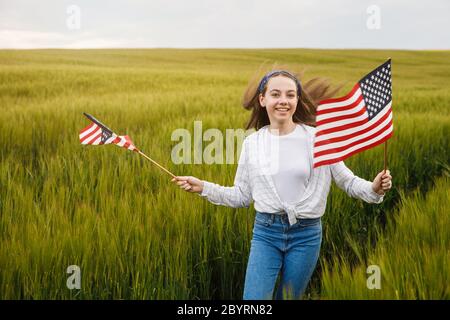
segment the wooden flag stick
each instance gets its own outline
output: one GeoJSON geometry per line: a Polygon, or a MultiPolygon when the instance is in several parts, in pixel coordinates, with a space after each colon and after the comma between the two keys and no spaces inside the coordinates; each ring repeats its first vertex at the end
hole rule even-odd
{"type": "MultiPolygon", "coordinates": [[[[384,173],[386,173],[387,167],[387,141],[386,139],[384,146],[384,173]]],[[[388,57],[388,61],[391,61],[391,57],[388,57]]]]}
{"type": "Polygon", "coordinates": [[[384,146],[384,173],[386,173],[387,167],[387,141],[386,139],[384,146]]]}
{"type": "Polygon", "coordinates": [[[156,165],[161,169],[170,175],[174,178],[177,177],[174,174],[169,171],[152,159],[139,150],[137,150],[139,154],[146,158],[146,159],[150,161],[154,164],[156,165]]]}

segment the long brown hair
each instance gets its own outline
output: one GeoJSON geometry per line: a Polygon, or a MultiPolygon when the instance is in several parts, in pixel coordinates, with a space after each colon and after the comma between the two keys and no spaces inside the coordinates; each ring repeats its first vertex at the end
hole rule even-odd
{"type": "MultiPolygon", "coordinates": [[[[297,72],[288,71],[293,75],[301,82],[301,88],[302,92],[298,93],[299,99],[295,113],[293,115],[293,121],[296,123],[302,123],[312,126],[316,126],[316,114],[317,104],[322,100],[327,99],[332,97],[341,89],[343,84],[333,88],[327,79],[317,77],[305,82],[302,81],[304,70],[297,72]]],[[[258,87],[263,75],[263,67],[257,72],[250,81],[244,94],[242,102],[245,109],[253,111],[245,129],[255,128],[257,130],[270,123],[266,108],[262,107],[259,102],[259,92],[258,87]]],[[[273,65],[272,70],[287,70],[287,68],[273,65]]],[[[262,91],[263,96],[265,94],[267,87],[267,83],[262,91]]],[[[287,76],[282,73],[275,75],[287,76]]],[[[264,73],[267,74],[267,69],[264,73]]]]}

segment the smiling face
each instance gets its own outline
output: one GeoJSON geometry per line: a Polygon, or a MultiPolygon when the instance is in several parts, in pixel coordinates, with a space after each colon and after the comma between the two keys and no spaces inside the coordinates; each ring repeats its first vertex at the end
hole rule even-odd
{"type": "Polygon", "coordinates": [[[292,122],[292,118],[297,106],[298,100],[297,88],[294,80],[288,77],[282,75],[278,75],[269,79],[265,93],[259,95],[259,101],[261,106],[266,108],[268,115],[271,124],[283,124],[287,122],[292,122]]]}

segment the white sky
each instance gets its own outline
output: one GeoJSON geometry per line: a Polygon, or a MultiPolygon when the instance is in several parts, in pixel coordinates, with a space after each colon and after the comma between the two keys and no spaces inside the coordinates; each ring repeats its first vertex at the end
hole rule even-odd
{"type": "Polygon", "coordinates": [[[132,47],[153,48],[157,47],[184,48],[363,48],[392,49],[450,49],[450,0],[295,0],[127,0],[0,0],[0,48],[115,48],[132,47]],[[79,8],[79,14],[66,12],[72,4],[79,8]],[[376,13],[367,11],[374,4],[379,10],[379,20],[376,13]],[[368,24],[374,26],[379,22],[379,29],[368,28],[368,24]]]}

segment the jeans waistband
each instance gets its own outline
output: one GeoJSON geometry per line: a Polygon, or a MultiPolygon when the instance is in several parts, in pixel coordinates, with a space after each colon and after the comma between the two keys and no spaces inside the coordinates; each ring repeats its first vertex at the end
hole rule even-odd
{"type": "MultiPolygon", "coordinates": [[[[273,221],[279,220],[279,221],[283,220],[284,221],[288,221],[288,217],[287,213],[283,211],[274,213],[268,213],[256,211],[256,214],[260,214],[273,221]]],[[[313,222],[321,220],[321,217],[317,217],[319,218],[297,218],[297,221],[308,221],[313,222]]]]}

